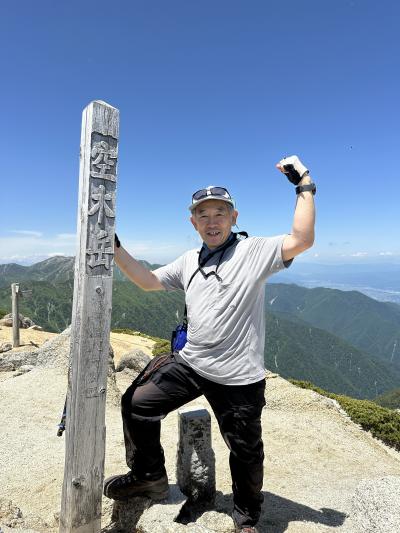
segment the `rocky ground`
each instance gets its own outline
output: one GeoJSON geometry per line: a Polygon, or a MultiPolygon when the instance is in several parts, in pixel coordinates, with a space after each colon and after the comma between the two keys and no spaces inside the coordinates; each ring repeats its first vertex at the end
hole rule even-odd
{"type": "MultiPolygon", "coordinates": [[[[377,441],[349,420],[334,402],[309,391],[297,388],[278,376],[269,373],[267,381],[267,405],[263,413],[263,433],[266,455],[263,493],[265,498],[260,525],[261,533],[308,533],[328,531],[355,533],[397,533],[400,520],[400,454],[377,441]]],[[[57,427],[63,406],[67,384],[66,371],[69,336],[35,331],[22,331],[24,348],[1,354],[2,361],[36,349],[32,370],[23,373],[17,368],[0,372],[0,524],[2,531],[39,531],[51,533],[57,531],[64,463],[64,437],[56,437],[57,427]],[[40,350],[32,346],[31,342],[41,345],[40,350]]],[[[103,531],[156,533],[233,531],[229,515],[232,499],[226,447],[212,418],[213,443],[216,459],[217,496],[215,509],[193,510],[189,524],[174,522],[185,501],[176,484],[175,469],[177,442],[177,414],[172,412],[164,421],[162,437],[172,492],[168,501],[152,505],[145,498],[130,503],[130,508],[113,506],[113,502],[103,498],[103,531]],[[118,523],[111,523],[112,511],[118,523]]],[[[107,432],[105,476],[126,471],[121,422],[118,404],[119,392],[114,384],[109,386],[106,417],[107,432]]],[[[111,340],[118,362],[123,354],[139,347],[150,354],[151,340],[112,333],[111,340]]],[[[133,377],[128,369],[117,373],[117,386],[123,390],[133,377]]],[[[6,334],[10,340],[11,328],[1,328],[0,339],[6,334]]],[[[196,400],[196,405],[200,404],[208,408],[207,401],[196,400]]]]}

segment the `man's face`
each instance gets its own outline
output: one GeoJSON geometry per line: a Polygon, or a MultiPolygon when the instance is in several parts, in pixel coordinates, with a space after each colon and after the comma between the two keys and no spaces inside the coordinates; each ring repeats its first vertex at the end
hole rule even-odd
{"type": "Polygon", "coordinates": [[[236,224],[236,220],[238,215],[237,211],[229,208],[226,202],[219,200],[208,200],[201,203],[195,210],[191,218],[191,222],[209,248],[212,249],[222,245],[230,235],[232,226],[236,224]]]}

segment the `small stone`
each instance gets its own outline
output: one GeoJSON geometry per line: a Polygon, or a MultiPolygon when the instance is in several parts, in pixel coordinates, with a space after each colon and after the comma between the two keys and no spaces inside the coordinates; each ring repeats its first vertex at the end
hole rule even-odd
{"type": "Polygon", "coordinates": [[[25,373],[29,372],[35,368],[33,365],[22,365],[19,370],[20,370],[21,373],[25,373]]]}
{"type": "Polygon", "coordinates": [[[1,344],[0,345],[0,353],[2,353],[8,351],[12,349],[12,344],[10,343],[5,342],[1,344]]]}

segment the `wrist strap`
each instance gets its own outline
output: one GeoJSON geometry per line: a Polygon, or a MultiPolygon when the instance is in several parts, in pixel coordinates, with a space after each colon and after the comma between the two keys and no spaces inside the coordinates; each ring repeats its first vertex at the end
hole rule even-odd
{"type": "Polygon", "coordinates": [[[297,195],[303,192],[309,191],[312,192],[313,195],[315,195],[316,191],[316,187],[315,183],[311,183],[309,184],[308,184],[300,186],[300,185],[296,187],[296,193],[297,195]]]}

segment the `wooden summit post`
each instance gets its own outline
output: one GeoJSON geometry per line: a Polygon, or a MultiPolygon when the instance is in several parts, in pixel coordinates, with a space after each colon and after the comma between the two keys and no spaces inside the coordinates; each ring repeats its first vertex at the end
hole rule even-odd
{"type": "Polygon", "coordinates": [[[119,125],[119,111],[102,101],[94,101],[84,109],[82,119],[80,164],[78,221],[78,248],[75,263],[70,359],[70,375],[67,398],[66,445],[64,477],[60,518],[60,532],[98,533],[101,528],[101,505],[104,470],[105,442],[105,413],[107,370],[109,354],[109,337],[112,302],[112,281],[115,221],[115,203],[119,125]]]}
{"type": "Polygon", "coordinates": [[[11,283],[12,303],[12,320],[13,342],[13,348],[21,346],[20,345],[19,319],[19,303],[18,299],[19,293],[19,283],[11,283]]]}

